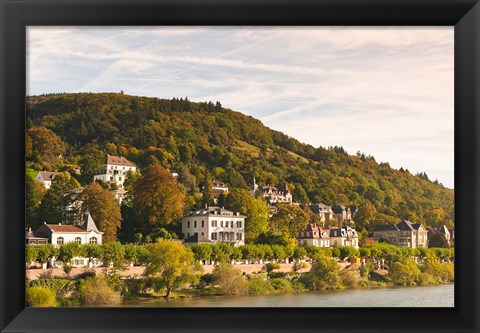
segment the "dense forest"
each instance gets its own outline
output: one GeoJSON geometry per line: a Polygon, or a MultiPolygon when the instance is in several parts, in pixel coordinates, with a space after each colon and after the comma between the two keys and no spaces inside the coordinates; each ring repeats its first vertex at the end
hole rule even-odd
{"type": "Polygon", "coordinates": [[[218,102],[193,103],[186,98],[172,100],[131,96],[117,93],[80,93],[33,96],[27,98],[27,129],[26,144],[27,168],[35,170],[69,171],[82,187],[92,183],[94,171],[101,169],[106,154],[123,156],[136,164],[142,172],[150,166],[159,165],[173,173],[178,173],[178,180],[185,192],[185,209],[197,208],[203,205],[208,191],[204,185],[215,179],[225,182],[231,189],[249,189],[254,176],[258,185],[271,185],[283,189],[287,184],[292,191],[294,202],[309,203],[339,204],[358,207],[356,219],[362,222],[361,229],[370,233],[373,225],[399,222],[403,218],[430,226],[446,225],[452,229],[454,224],[454,191],[431,179],[424,173],[413,175],[406,169],[395,170],[386,163],[377,163],[373,157],[360,152],[351,156],[341,147],[313,147],[265,126],[259,120],[224,107],[218,102]],[[82,169],[79,175],[72,171],[78,166],[82,169]]]}

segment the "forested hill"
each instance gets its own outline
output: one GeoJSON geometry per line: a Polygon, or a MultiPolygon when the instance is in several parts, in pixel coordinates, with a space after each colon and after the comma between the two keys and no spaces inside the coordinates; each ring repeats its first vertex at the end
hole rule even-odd
{"type": "Polygon", "coordinates": [[[258,185],[273,185],[283,190],[286,183],[292,190],[294,201],[355,206],[374,205],[376,223],[398,222],[401,217],[430,225],[446,224],[449,228],[453,227],[454,207],[454,193],[437,182],[430,181],[426,174],[412,175],[405,169],[395,170],[386,163],[377,163],[373,157],[362,154],[349,155],[340,147],[315,147],[302,143],[280,132],[270,129],[254,118],[223,107],[220,103],[194,103],[185,98],[171,100],[130,96],[116,93],[94,94],[81,93],[35,96],[27,98],[27,166],[33,169],[67,170],[76,165],[81,166],[82,176],[77,176],[83,185],[92,181],[94,171],[100,168],[106,153],[124,156],[142,168],[158,163],[179,175],[180,182],[184,184],[191,199],[190,205],[196,205],[201,186],[206,178],[218,179],[225,182],[231,188],[239,187],[250,188],[254,175],[258,185]],[[52,130],[61,140],[52,135],[52,130]]]}

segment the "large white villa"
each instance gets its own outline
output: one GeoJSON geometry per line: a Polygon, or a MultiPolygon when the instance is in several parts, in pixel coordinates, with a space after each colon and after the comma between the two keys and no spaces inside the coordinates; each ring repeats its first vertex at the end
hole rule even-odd
{"type": "Polygon", "coordinates": [[[236,246],[244,245],[245,223],[246,216],[240,215],[240,213],[228,210],[218,207],[207,207],[203,209],[187,212],[182,219],[182,232],[185,243],[215,243],[219,242],[226,243],[236,246]]]}
{"type": "Polygon", "coordinates": [[[136,174],[137,167],[134,164],[124,157],[120,156],[108,155],[107,154],[105,162],[104,169],[97,171],[97,173],[94,177],[94,181],[98,180],[108,184],[112,183],[116,184],[118,188],[122,188],[126,177],[129,170],[136,174]]]}

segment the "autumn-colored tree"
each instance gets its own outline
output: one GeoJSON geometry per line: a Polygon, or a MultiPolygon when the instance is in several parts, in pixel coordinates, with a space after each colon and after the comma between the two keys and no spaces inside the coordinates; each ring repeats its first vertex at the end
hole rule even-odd
{"type": "Polygon", "coordinates": [[[305,228],[309,221],[310,220],[309,213],[296,205],[281,204],[277,206],[277,211],[271,219],[271,226],[274,231],[280,232],[286,236],[291,237],[296,237],[297,233],[305,228]]]}
{"type": "Polygon", "coordinates": [[[184,207],[185,195],[168,171],[159,165],[153,165],[145,171],[145,172],[135,183],[133,187],[133,208],[136,215],[144,225],[144,230],[143,234],[148,234],[155,230],[171,223],[182,216],[184,207]]]}
{"type": "Polygon", "coordinates": [[[44,186],[27,175],[26,178],[26,198],[25,207],[26,225],[34,228],[38,225],[36,222],[37,212],[46,190],[44,186]]]}
{"type": "Polygon", "coordinates": [[[116,240],[117,232],[121,225],[121,216],[120,209],[117,198],[115,196],[110,190],[103,189],[98,183],[94,182],[85,187],[79,197],[79,201],[82,201],[81,210],[81,217],[87,212],[90,213],[98,229],[103,232],[103,242],[111,242],[116,240]]]}
{"type": "Polygon", "coordinates": [[[31,154],[33,160],[41,165],[45,168],[50,169],[57,163],[61,162],[61,156],[65,155],[66,148],[64,143],[59,136],[52,131],[44,127],[33,127],[27,131],[28,140],[27,138],[28,149],[27,153],[31,154]],[[31,145],[31,151],[30,148],[30,143],[31,145]]]}
{"type": "Polygon", "coordinates": [[[64,218],[63,214],[67,206],[71,204],[71,198],[69,195],[73,189],[80,188],[80,185],[76,179],[72,178],[68,172],[64,172],[58,175],[52,180],[52,184],[50,188],[46,193],[38,209],[36,222],[33,227],[37,227],[44,222],[52,224],[55,224],[64,222],[64,218]]]}
{"type": "Polygon", "coordinates": [[[245,189],[240,189],[236,188],[231,190],[225,198],[225,208],[238,212],[246,216],[245,223],[245,238],[246,242],[254,241],[259,235],[268,231],[268,222],[269,212],[268,207],[264,201],[260,198],[255,198],[245,189]]]}

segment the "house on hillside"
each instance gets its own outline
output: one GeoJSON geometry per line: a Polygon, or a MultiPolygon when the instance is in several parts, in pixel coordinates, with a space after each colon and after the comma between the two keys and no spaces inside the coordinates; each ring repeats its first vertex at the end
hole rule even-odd
{"type": "Polygon", "coordinates": [[[309,223],[304,230],[297,234],[297,244],[300,246],[311,245],[321,247],[330,247],[330,229],[328,228],[320,227],[315,224],[309,223]]]}
{"type": "Polygon", "coordinates": [[[127,197],[128,193],[128,191],[124,190],[126,189],[122,187],[112,191],[119,202],[119,205],[121,205],[123,200],[127,197]]]}
{"type": "Polygon", "coordinates": [[[79,244],[102,244],[102,238],[103,232],[98,230],[90,214],[86,213],[83,224],[81,226],[61,224],[42,224],[34,233],[39,237],[47,238],[50,244],[57,246],[71,242],[75,242],[79,244]]]}
{"type": "Polygon", "coordinates": [[[330,242],[331,246],[335,247],[340,246],[349,246],[359,248],[359,242],[358,235],[355,229],[347,226],[341,227],[330,227],[330,242]]]}
{"type": "MultiPolygon", "coordinates": [[[[74,225],[56,224],[47,224],[45,223],[32,233],[27,232],[26,237],[27,244],[34,244],[33,242],[37,241],[37,244],[46,244],[45,239],[49,243],[57,247],[72,242],[80,244],[102,244],[102,238],[103,232],[99,231],[96,226],[91,215],[87,212],[83,224],[79,226],[74,225]]],[[[101,262],[97,257],[90,262],[85,257],[74,257],[70,264],[74,267],[96,267],[101,265],[101,262]]],[[[54,257],[50,262],[50,267],[59,266],[54,257]]]]}
{"type": "Polygon", "coordinates": [[[43,184],[47,190],[50,189],[51,185],[52,185],[52,181],[57,175],[61,174],[61,172],[43,171],[39,171],[39,172],[35,178],[35,180],[43,184]]]}
{"type": "Polygon", "coordinates": [[[253,183],[250,189],[253,196],[260,195],[265,199],[271,204],[284,203],[288,204],[292,204],[293,201],[291,192],[287,185],[285,186],[285,190],[283,191],[273,186],[268,185],[266,186],[257,186],[255,178],[253,178],[253,183]]]}
{"type": "Polygon", "coordinates": [[[403,220],[395,225],[379,225],[375,226],[374,231],[374,238],[377,240],[385,240],[389,243],[401,247],[409,247],[414,248],[423,247],[427,247],[428,241],[428,236],[427,231],[423,225],[419,224],[415,224],[407,220],[403,220]]]}
{"type": "Polygon", "coordinates": [[[213,180],[212,185],[212,190],[214,198],[215,203],[217,203],[218,199],[219,196],[223,193],[224,195],[228,194],[228,187],[225,183],[218,180],[213,180]]]}
{"type": "Polygon", "coordinates": [[[331,209],[336,216],[339,224],[341,227],[344,223],[348,223],[352,221],[352,216],[350,208],[342,205],[337,204],[333,206],[332,205],[331,209]]]}
{"type": "Polygon", "coordinates": [[[331,207],[320,203],[316,203],[318,204],[311,204],[309,207],[312,213],[320,218],[320,223],[321,221],[324,227],[326,223],[328,226],[333,220],[336,216],[332,210],[331,207]]]}
{"type": "Polygon", "coordinates": [[[107,155],[105,161],[104,167],[102,170],[98,170],[94,176],[94,181],[101,181],[108,184],[116,184],[118,188],[122,188],[128,172],[130,171],[136,174],[137,168],[134,164],[124,157],[121,156],[107,155]]]}
{"type": "Polygon", "coordinates": [[[197,243],[225,243],[236,246],[244,245],[245,229],[245,220],[246,216],[241,215],[240,213],[213,206],[208,207],[194,211],[189,211],[182,217],[182,231],[184,242],[188,244],[197,243]]]}

